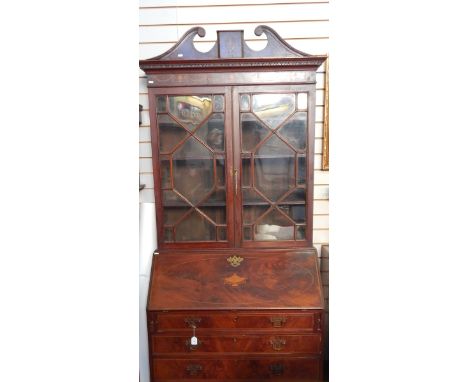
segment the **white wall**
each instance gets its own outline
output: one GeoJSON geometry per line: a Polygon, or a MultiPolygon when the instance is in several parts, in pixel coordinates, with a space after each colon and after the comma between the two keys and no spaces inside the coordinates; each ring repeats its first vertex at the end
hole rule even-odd
{"type": "MultiPolygon", "coordinates": [[[[328,53],[329,35],[329,4],[323,1],[257,0],[228,1],[224,0],[140,0],[140,59],[147,59],[163,53],[174,45],[187,30],[195,26],[202,26],[206,31],[205,38],[195,38],[197,50],[208,51],[216,41],[216,30],[243,29],[245,39],[252,48],[261,49],[266,43],[264,36],[254,36],[254,28],[262,23],[272,27],[292,46],[307,53],[321,55],[328,53]]],[[[324,67],[318,69],[317,80],[315,162],[313,241],[320,255],[321,245],[328,243],[328,200],[329,182],[328,171],[321,171],[322,161],[321,155],[322,151],[324,90],[324,67]]],[[[154,214],[154,184],[153,180],[147,90],[144,72],[140,71],[140,102],[143,106],[142,121],[140,128],[140,181],[147,186],[139,195],[146,214],[154,214]]],[[[140,358],[141,382],[147,382],[146,333],[146,325],[140,332],[140,358]]],[[[146,296],[146,274],[140,276],[142,290],[140,294],[146,296]]],[[[149,234],[142,234],[142,242],[151,243],[155,238],[149,234]]],[[[141,256],[146,257],[151,250],[146,246],[141,256]]],[[[141,306],[140,320],[145,318],[144,306],[141,306]]]]}

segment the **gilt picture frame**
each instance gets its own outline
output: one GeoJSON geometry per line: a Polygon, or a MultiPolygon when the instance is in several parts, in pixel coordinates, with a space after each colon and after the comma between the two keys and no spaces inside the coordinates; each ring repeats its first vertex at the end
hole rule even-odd
{"type": "Polygon", "coordinates": [[[322,152],[322,170],[329,171],[329,59],[328,55],[325,64],[325,70],[324,93],[324,100],[323,123],[323,129],[322,152]]]}

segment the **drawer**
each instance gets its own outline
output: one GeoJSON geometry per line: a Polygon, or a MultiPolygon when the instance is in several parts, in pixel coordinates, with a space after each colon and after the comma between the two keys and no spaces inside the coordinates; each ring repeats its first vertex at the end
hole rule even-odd
{"type": "Polygon", "coordinates": [[[254,335],[246,334],[226,335],[222,334],[218,335],[209,335],[197,334],[198,342],[198,346],[190,346],[190,340],[191,334],[187,333],[187,336],[176,336],[166,335],[152,336],[151,343],[153,353],[185,353],[190,354],[207,353],[297,353],[320,354],[322,345],[322,334],[292,335],[285,335],[280,333],[269,335],[254,335]]]}
{"type": "Polygon", "coordinates": [[[150,332],[180,329],[189,329],[193,327],[201,329],[274,329],[281,328],[310,330],[316,332],[320,332],[322,327],[321,320],[322,312],[300,312],[296,313],[288,312],[277,312],[273,311],[269,312],[253,313],[235,312],[208,312],[204,311],[199,313],[195,312],[177,313],[162,313],[154,314],[149,316],[149,328],[150,332]]]}
{"type": "Polygon", "coordinates": [[[152,364],[154,377],[158,380],[185,379],[200,379],[204,380],[217,379],[221,380],[240,379],[265,380],[269,379],[276,380],[292,380],[298,378],[304,380],[316,382],[320,381],[321,371],[321,359],[316,358],[298,357],[292,358],[232,359],[154,359],[152,364]]]}

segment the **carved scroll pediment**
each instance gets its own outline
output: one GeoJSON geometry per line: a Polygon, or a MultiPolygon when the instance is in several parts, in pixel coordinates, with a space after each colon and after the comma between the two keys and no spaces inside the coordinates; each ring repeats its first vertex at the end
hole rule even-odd
{"type": "Polygon", "coordinates": [[[152,58],[147,61],[164,60],[202,60],[223,59],[246,58],[297,58],[311,57],[311,55],[302,52],[294,48],[285,41],[271,28],[264,25],[260,25],[255,30],[255,35],[260,36],[264,33],[267,39],[267,45],[261,50],[253,50],[245,43],[243,30],[229,30],[217,32],[218,38],[211,50],[207,52],[201,52],[196,49],[194,43],[195,36],[204,37],[206,33],[204,28],[200,27],[195,27],[187,31],[177,43],[171,49],[159,56],[152,58]]]}

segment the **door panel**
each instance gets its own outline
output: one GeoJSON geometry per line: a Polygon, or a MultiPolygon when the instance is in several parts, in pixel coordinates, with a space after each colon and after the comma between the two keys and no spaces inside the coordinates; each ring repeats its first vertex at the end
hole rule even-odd
{"type": "Polygon", "coordinates": [[[236,241],[239,245],[249,247],[269,247],[281,245],[306,246],[312,241],[307,228],[311,226],[312,210],[312,181],[313,157],[309,143],[313,141],[313,100],[311,96],[313,88],[309,86],[289,86],[241,87],[233,88],[234,144],[234,150],[240,175],[237,181],[238,192],[235,198],[241,208],[236,209],[236,217],[240,227],[236,232],[236,241]]]}
{"type": "Polygon", "coordinates": [[[150,94],[156,107],[152,131],[153,141],[153,158],[157,158],[155,165],[155,184],[161,184],[158,197],[158,225],[160,237],[159,241],[162,247],[206,246],[225,247],[232,245],[234,236],[232,203],[227,203],[230,197],[232,156],[231,108],[225,106],[230,104],[231,97],[229,88],[202,87],[204,88],[154,89],[150,94]]]}

